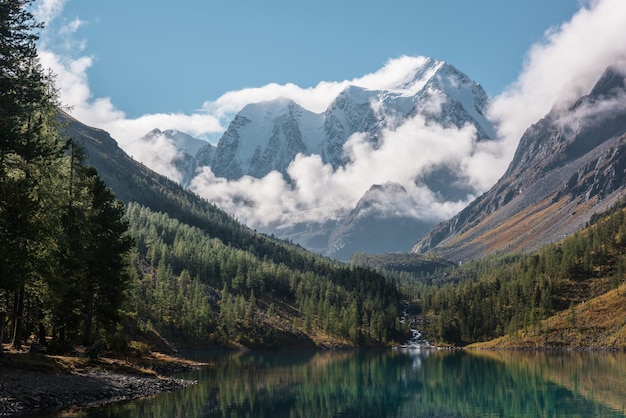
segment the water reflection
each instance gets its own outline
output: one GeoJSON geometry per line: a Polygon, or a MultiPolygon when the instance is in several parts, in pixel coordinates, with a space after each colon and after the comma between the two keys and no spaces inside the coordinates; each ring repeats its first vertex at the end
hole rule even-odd
{"type": "Polygon", "coordinates": [[[203,353],[203,357],[213,365],[207,369],[190,373],[183,377],[198,380],[198,384],[183,390],[135,402],[110,406],[104,409],[88,412],[90,417],[393,417],[431,416],[438,417],[624,417],[626,409],[626,355],[622,353],[538,353],[498,352],[478,353],[407,350],[332,352],[287,352],[203,353]]]}

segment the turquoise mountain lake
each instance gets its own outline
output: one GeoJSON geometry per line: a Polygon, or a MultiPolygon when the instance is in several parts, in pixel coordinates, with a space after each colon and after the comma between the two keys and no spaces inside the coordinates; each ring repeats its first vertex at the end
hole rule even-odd
{"type": "Polygon", "coordinates": [[[175,392],[162,394],[152,398],[116,404],[85,412],[88,417],[374,417],[626,417],[626,353],[597,352],[486,352],[432,350],[363,350],[342,352],[316,351],[241,352],[233,353],[195,353],[193,357],[210,363],[209,367],[184,374],[179,377],[197,380],[197,384],[175,392]]]}

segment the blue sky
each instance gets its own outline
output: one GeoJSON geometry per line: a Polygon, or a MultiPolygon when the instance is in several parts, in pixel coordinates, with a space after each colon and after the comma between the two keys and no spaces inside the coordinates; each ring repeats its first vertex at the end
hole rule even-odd
{"type": "Polygon", "coordinates": [[[491,97],[495,96],[518,77],[525,54],[531,45],[541,40],[545,31],[569,19],[579,7],[580,0],[473,1],[459,0],[418,1],[414,0],[366,1],[221,1],[187,0],[176,2],[156,0],[112,0],[102,1],[68,0],[55,24],[64,24],[75,19],[83,22],[73,37],[84,41],[81,53],[93,57],[93,63],[87,72],[94,97],[110,97],[115,106],[131,117],[160,112],[191,112],[228,91],[274,83],[294,83],[302,87],[311,87],[322,81],[338,81],[352,79],[380,69],[386,61],[404,55],[421,55],[448,61],[482,85],[491,97]]]}

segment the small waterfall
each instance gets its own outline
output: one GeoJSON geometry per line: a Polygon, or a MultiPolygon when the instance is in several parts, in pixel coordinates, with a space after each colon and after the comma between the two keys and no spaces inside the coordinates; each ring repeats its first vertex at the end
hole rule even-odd
{"type": "Polygon", "coordinates": [[[401,323],[403,324],[408,322],[409,328],[411,335],[410,339],[405,344],[398,347],[399,348],[417,349],[434,348],[434,346],[427,340],[425,338],[422,333],[417,327],[417,315],[412,315],[408,313],[408,306],[403,311],[403,316],[401,319],[401,323]]]}

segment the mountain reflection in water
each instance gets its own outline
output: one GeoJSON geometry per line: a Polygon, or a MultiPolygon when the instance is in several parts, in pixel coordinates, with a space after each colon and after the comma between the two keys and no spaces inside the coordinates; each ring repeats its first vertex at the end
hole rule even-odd
{"type": "Polygon", "coordinates": [[[185,389],[147,399],[112,405],[86,413],[90,417],[376,417],[626,417],[626,353],[558,352],[474,352],[431,350],[364,350],[344,352],[277,351],[273,352],[193,353],[194,358],[210,362],[210,367],[180,376],[199,383],[185,389]]]}

